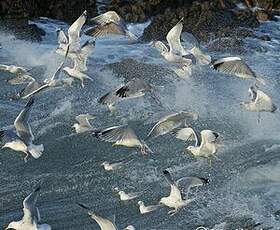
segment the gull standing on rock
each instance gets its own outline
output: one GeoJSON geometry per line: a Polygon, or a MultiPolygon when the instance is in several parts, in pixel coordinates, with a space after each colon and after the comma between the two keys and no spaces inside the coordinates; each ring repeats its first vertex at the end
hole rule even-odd
{"type": "Polygon", "coordinates": [[[79,134],[79,133],[90,132],[88,131],[93,131],[93,127],[90,123],[89,120],[92,120],[96,117],[89,114],[81,114],[77,116],[76,117],[76,121],[79,123],[76,123],[71,127],[74,128],[75,132],[79,134]]]}
{"type": "Polygon", "coordinates": [[[260,78],[241,58],[237,57],[228,57],[224,58],[218,59],[212,61],[212,65],[211,66],[213,69],[226,74],[234,75],[240,78],[254,80],[261,83],[261,84],[265,84],[265,83],[264,79],[260,78]]]}
{"type": "Polygon", "coordinates": [[[122,35],[127,37],[132,40],[137,40],[137,38],[134,34],[129,31],[124,20],[114,11],[109,11],[105,13],[91,19],[90,21],[91,21],[97,24],[97,26],[93,27],[90,28],[85,31],[85,34],[90,36],[97,37],[105,36],[110,35],[122,35]]]}
{"type": "Polygon", "coordinates": [[[160,207],[162,206],[158,205],[154,205],[146,206],[145,205],[143,201],[138,201],[139,209],[140,213],[142,214],[146,214],[152,212],[156,210],[160,207]]]}
{"type": "Polygon", "coordinates": [[[33,143],[34,137],[30,127],[29,122],[28,124],[31,108],[34,102],[33,98],[31,98],[28,102],[25,107],[20,113],[14,122],[14,128],[6,130],[1,130],[0,133],[0,137],[1,141],[5,142],[4,146],[1,148],[9,148],[15,150],[13,151],[17,151],[25,153],[26,155],[24,159],[25,163],[27,161],[27,157],[30,155],[36,159],[40,157],[44,151],[44,147],[41,143],[41,145],[34,145],[33,143]]]}
{"type": "Polygon", "coordinates": [[[120,100],[125,99],[130,99],[144,96],[146,93],[150,92],[150,96],[159,104],[160,104],[160,102],[156,95],[154,94],[154,90],[152,86],[144,81],[143,79],[135,78],[134,78],[128,82],[124,85],[119,86],[118,88],[108,93],[107,93],[98,100],[99,103],[107,106],[112,113],[116,110],[114,106],[114,104],[120,100]]]}
{"type": "Polygon", "coordinates": [[[40,188],[37,188],[23,200],[23,218],[19,221],[14,221],[9,224],[7,228],[4,229],[8,230],[10,229],[21,230],[51,230],[51,226],[47,224],[39,224],[41,218],[40,217],[39,209],[36,206],[37,200],[39,196],[39,194],[40,188]]]}
{"type": "Polygon", "coordinates": [[[173,215],[175,214],[182,208],[186,206],[193,201],[195,199],[183,199],[184,194],[183,193],[183,188],[187,189],[186,196],[188,198],[188,195],[190,188],[203,186],[209,182],[208,179],[201,178],[195,177],[184,177],[176,181],[173,180],[170,174],[167,170],[164,170],[163,173],[167,181],[171,187],[170,196],[161,198],[159,203],[166,206],[170,208],[175,208],[167,213],[173,215]],[[179,188],[182,187],[181,189],[179,188]]]}
{"type": "Polygon", "coordinates": [[[217,133],[210,130],[203,130],[200,132],[200,136],[197,134],[195,130],[189,127],[190,128],[184,128],[178,131],[176,137],[179,139],[187,141],[192,140],[194,139],[196,142],[194,146],[188,146],[187,149],[189,152],[195,156],[208,158],[212,156],[214,156],[217,151],[217,147],[216,143],[218,138],[220,135],[217,133]]]}
{"type": "Polygon", "coordinates": [[[93,132],[92,135],[101,140],[106,142],[110,142],[114,143],[113,146],[116,145],[120,145],[133,148],[134,147],[138,147],[143,155],[145,155],[149,153],[153,153],[151,149],[148,147],[144,141],[138,138],[133,129],[132,129],[127,125],[122,125],[120,126],[115,126],[102,130],[98,130],[93,132]]]}
{"type": "Polygon", "coordinates": [[[241,103],[241,107],[248,111],[254,112],[258,112],[258,122],[260,122],[260,113],[263,112],[269,112],[273,113],[277,110],[277,106],[273,103],[271,97],[270,97],[262,91],[258,89],[257,88],[256,86],[252,86],[249,88],[249,92],[251,99],[251,101],[247,102],[243,102],[241,103]]]}
{"type": "Polygon", "coordinates": [[[185,124],[185,126],[187,126],[186,122],[190,119],[193,120],[197,120],[198,118],[198,114],[196,113],[181,111],[182,112],[175,113],[164,117],[157,122],[153,127],[149,133],[146,139],[146,140],[158,137],[159,136],[164,135],[181,126],[185,124]]]}
{"type": "Polygon", "coordinates": [[[22,84],[29,82],[34,80],[34,78],[30,76],[28,72],[25,68],[13,65],[8,65],[0,64],[0,71],[8,72],[13,74],[16,75],[14,78],[7,80],[7,82],[13,85],[22,84]]]}

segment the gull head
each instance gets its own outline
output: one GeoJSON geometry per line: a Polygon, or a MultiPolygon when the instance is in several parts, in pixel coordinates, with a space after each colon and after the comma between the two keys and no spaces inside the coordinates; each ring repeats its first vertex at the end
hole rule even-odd
{"type": "Polygon", "coordinates": [[[78,128],[79,128],[79,124],[76,123],[71,127],[73,132],[77,132],[78,128]]]}
{"type": "Polygon", "coordinates": [[[160,205],[166,205],[168,202],[168,197],[164,197],[160,199],[159,204],[160,205]]]}
{"type": "Polygon", "coordinates": [[[114,191],[119,192],[120,191],[118,187],[116,187],[115,186],[114,191]]]}
{"type": "MultiPolygon", "coordinates": [[[[110,164],[106,161],[105,161],[100,165],[104,166],[108,166],[110,164]]],[[[115,190],[118,189],[116,186],[115,190]]]]}
{"type": "Polygon", "coordinates": [[[118,191],[118,193],[120,196],[125,195],[125,192],[123,191],[118,191]]]}
{"type": "Polygon", "coordinates": [[[138,204],[140,206],[144,206],[144,202],[142,201],[138,201],[137,205],[138,204]]]}

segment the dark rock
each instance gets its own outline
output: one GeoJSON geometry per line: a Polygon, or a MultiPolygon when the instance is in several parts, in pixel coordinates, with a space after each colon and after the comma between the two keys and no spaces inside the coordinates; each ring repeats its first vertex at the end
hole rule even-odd
{"type": "Polygon", "coordinates": [[[260,9],[259,9],[255,11],[256,16],[259,21],[266,21],[271,20],[273,16],[272,13],[271,13],[268,11],[260,9]]]}
{"type": "Polygon", "coordinates": [[[208,50],[213,51],[218,51],[227,52],[233,54],[243,54],[247,51],[246,50],[244,47],[244,43],[242,40],[242,39],[227,37],[229,38],[222,38],[216,39],[212,41],[208,44],[208,50]]]}

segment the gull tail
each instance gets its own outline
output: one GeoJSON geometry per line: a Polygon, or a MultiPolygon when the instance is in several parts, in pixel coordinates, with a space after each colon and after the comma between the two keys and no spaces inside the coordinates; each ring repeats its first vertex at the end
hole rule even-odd
{"type": "Polygon", "coordinates": [[[28,152],[36,159],[38,159],[43,154],[44,148],[43,144],[39,145],[30,144],[28,147],[28,152]]]}
{"type": "Polygon", "coordinates": [[[188,199],[184,200],[184,205],[182,206],[186,206],[196,200],[195,198],[191,199],[188,199]]]}

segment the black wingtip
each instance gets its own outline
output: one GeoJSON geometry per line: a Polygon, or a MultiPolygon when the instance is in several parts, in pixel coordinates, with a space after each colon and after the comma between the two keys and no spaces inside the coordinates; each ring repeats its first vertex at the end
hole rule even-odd
{"type": "Polygon", "coordinates": [[[37,187],[34,191],[35,192],[42,190],[41,189],[41,187],[37,187]]]}
{"type": "Polygon", "coordinates": [[[204,184],[209,184],[210,182],[211,181],[207,178],[203,178],[199,177],[199,179],[203,181],[204,184]]]}
{"type": "Polygon", "coordinates": [[[88,210],[89,210],[91,209],[83,204],[77,202],[76,204],[82,208],[88,210]]]}
{"type": "Polygon", "coordinates": [[[214,135],[216,139],[220,136],[219,133],[213,132],[214,135]]]}
{"type": "Polygon", "coordinates": [[[27,107],[31,107],[32,106],[34,102],[34,98],[32,96],[27,103],[26,106],[27,107]]]}
{"type": "Polygon", "coordinates": [[[170,174],[168,170],[164,170],[163,173],[165,175],[169,175],[170,174]]]}

